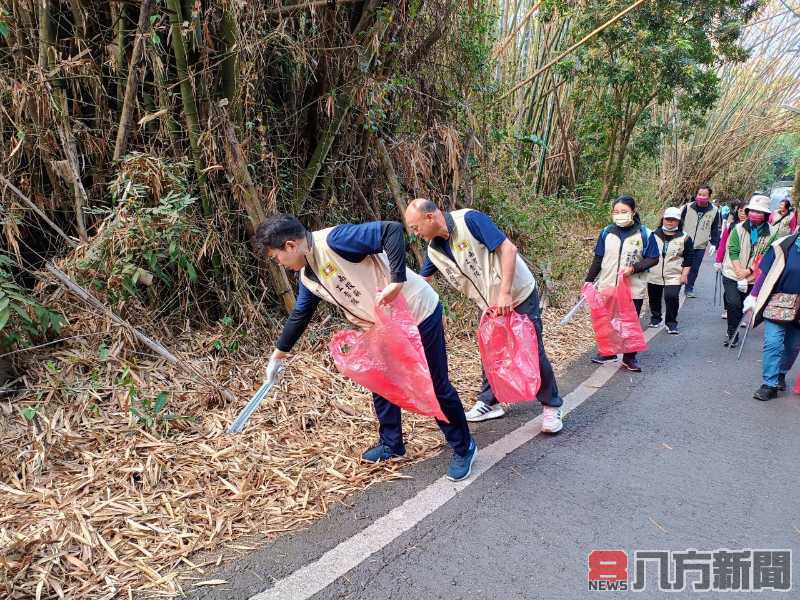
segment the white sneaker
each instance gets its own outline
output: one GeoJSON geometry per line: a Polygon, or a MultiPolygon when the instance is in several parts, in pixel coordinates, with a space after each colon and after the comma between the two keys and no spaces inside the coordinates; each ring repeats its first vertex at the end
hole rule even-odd
{"type": "Polygon", "coordinates": [[[502,417],[505,415],[505,411],[500,404],[498,404],[491,406],[480,400],[476,402],[473,408],[466,413],[466,419],[470,422],[478,422],[502,417]]]}
{"type": "Polygon", "coordinates": [[[563,428],[562,415],[562,409],[558,407],[543,406],[543,412],[542,431],[546,433],[557,433],[563,428]]]}

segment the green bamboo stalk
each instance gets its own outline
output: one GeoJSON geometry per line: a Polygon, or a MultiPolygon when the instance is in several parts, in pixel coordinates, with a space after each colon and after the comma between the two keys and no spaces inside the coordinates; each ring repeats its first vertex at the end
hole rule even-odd
{"type": "Polygon", "coordinates": [[[199,142],[200,130],[198,112],[193,89],[193,77],[190,73],[187,65],[186,50],[181,32],[182,16],[180,0],[166,0],[166,5],[169,11],[171,30],[171,39],[176,66],[177,75],[179,79],[183,109],[192,156],[201,196],[202,211],[205,216],[211,216],[211,207],[202,160],[199,142]]]}

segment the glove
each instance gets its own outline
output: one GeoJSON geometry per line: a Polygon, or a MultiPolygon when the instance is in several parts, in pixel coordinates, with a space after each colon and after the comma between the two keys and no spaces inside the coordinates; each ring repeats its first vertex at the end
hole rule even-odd
{"type": "Polygon", "coordinates": [[[277,381],[280,376],[285,369],[286,361],[285,359],[271,357],[265,371],[265,381],[277,381]]]}
{"type": "Polygon", "coordinates": [[[750,312],[755,310],[756,302],[757,301],[756,297],[752,295],[748,295],[743,304],[743,312],[745,313],[750,312]]]}
{"type": "Polygon", "coordinates": [[[748,286],[749,285],[747,280],[746,279],[742,279],[737,282],[737,287],[740,292],[747,292],[748,286]]]}
{"type": "Polygon", "coordinates": [[[715,262],[714,265],[714,269],[719,272],[722,268],[722,264],[717,262],[715,262]]]}

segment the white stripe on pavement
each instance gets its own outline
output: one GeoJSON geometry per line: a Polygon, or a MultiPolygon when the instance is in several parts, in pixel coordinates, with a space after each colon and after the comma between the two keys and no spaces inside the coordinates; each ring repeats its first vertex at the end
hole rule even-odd
{"type": "MultiPolygon", "coordinates": [[[[442,477],[361,531],[327,552],[317,560],[276,581],[273,586],[251,597],[250,600],[306,600],[324,589],[430,515],[471,484],[506,456],[541,433],[541,414],[483,449],[479,449],[471,477],[465,481],[454,483],[442,477]]],[[[564,397],[563,413],[567,414],[587,400],[619,371],[619,362],[599,366],[590,376],[573,391],[564,397]]],[[[648,342],[660,333],[660,329],[646,329],[645,337],[648,342]]]]}

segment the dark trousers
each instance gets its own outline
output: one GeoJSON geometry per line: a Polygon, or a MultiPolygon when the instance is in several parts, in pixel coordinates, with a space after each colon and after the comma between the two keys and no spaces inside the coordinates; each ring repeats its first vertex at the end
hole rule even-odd
{"type": "MultiPolygon", "coordinates": [[[[463,407],[458,394],[449,379],[446,346],[442,319],[444,314],[440,303],[434,313],[422,322],[418,327],[432,379],[433,387],[441,408],[449,423],[436,420],[447,441],[456,454],[463,456],[467,454],[471,438],[463,407]]],[[[380,442],[399,453],[405,452],[401,420],[401,409],[377,394],[373,394],[374,407],[379,423],[380,442]]]]}
{"type": "MultiPolygon", "coordinates": [[[[538,293],[535,289],[524,301],[514,308],[517,313],[527,316],[533,323],[537,334],[538,342],[538,352],[541,383],[536,399],[542,404],[547,406],[558,407],[562,406],[564,400],[560,397],[552,366],[546,354],[543,342],[543,330],[538,293]]],[[[490,406],[498,403],[482,368],[482,388],[477,398],[490,406]]]]}
{"type": "Polygon", "coordinates": [[[666,285],[666,286],[648,283],[648,296],[651,315],[654,322],[660,321],[662,316],[662,295],[666,309],[666,313],[665,322],[667,326],[677,326],[677,317],[680,304],[680,295],[681,285],[666,285]]]}
{"type": "Polygon", "coordinates": [[[701,249],[694,249],[693,252],[692,262],[688,276],[686,287],[687,291],[693,291],[693,290],[706,250],[705,248],[701,249]]]}
{"type": "MultiPolygon", "coordinates": [[[[643,305],[644,299],[632,299],[638,316],[640,316],[643,305]]],[[[630,353],[623,354],[623,359],[634,358],[638,355],[635,351],[630,353]]]]}
{"type": "Polygon", "coordinates": [[[743,316],[743,304],[746,297],[752,288],[752,285],[748,286],[748,292],[742,292],[738,289],[736,280],[723,276],[724,298],[724,306],[727,312],[727,334],[730,339],[737,331],[743,316]]]}

